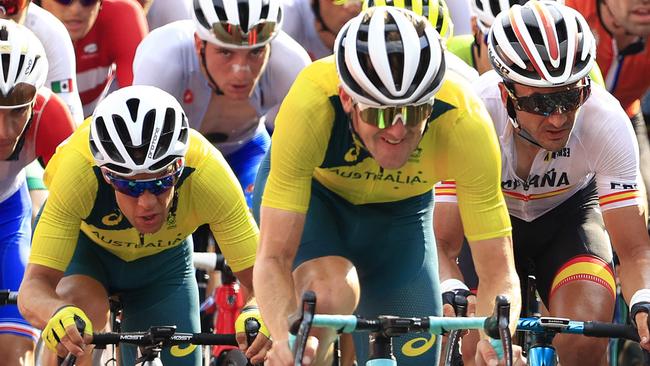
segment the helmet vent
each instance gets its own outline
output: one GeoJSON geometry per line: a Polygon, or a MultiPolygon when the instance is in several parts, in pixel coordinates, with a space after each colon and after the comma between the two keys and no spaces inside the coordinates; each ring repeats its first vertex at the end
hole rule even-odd
{"type": "MultiPolygon", "coordinates": [[[[215,11],[217,15],[217,18],[221,20],[227,20],[228,18],[227,14],[226,14],[224,5],[222,1],[223,0],[214,0],[213,2],[215,11]]],[[[206,27],[211,29],[211,25],[209,25],[206,19],[206,27]]],[[[201,15],[202,13],[204,17],[205,16],[202,11],[201,10],[201,15]]]]}
{"type": "Polygon", "coordinates": [[[5,83],[8,83],[8,75],[10,64],[10,54],[4,53],[1,56],[2,67],[3,75],[3,79],[5,83]]]}
{"type": "Polygon", "coordinates": [[[200,6],[199,1],[200,0],[194,0],[194,12],[199,23],[205,28],[211,28],[211,26],[208,22],[203,11],[200,6]]]}
{"type": "Polygon", "coordinates": [[[6,26],[2,26],[0,29],[0,41],[8,41],[9,34],[6,26]]]}
{"type": "Polygon", "coordinates": [[[163,129],[158,142],[154,156],[154,160],[159,158],[166,153],[166,147],[171,145],[171,142],[174,134],[174,130],[175,112],[173,108],[167,108],[165,114],[163,129]]]}
{"type": "Polygon", "coordinates": [[[147,146],[151,143],[152,138],[154,130],[155,123],[156,117],[156,109],[151,109],[153,110],[148,111],[145,116],[143,120],[142,131],[142,145],[147,146]]]}
{"type": "MultiPolygon", "coordinates": [[[[266,3],[262,5],[262,6],[260,14],[260,19],[264,19],[268,18],[270,7],[268,3],[266,3]]],[[[250,29],[250,26],[249,27],[250,29]]]]}
{"type": "Polygon", "coordinates": [[[109,156],[111,160],[120,163],[124,163],[125,161],[117,149],[116,145],[113,143],[111,138],[106,127],[104,119],[101,117],[96,118],[96,124],[97,134],[99,138],[99,144],[103,146],[104,149],[109,156]]]}
{"type": "Polygon", "coordinates": [[[239,19],[240,25],[244,31],[248,32],[251,26],[249,23],[250,14],[249,13],[249,6],[248,1],[238,1],[238,7],[239,19]]]}
{"type": "Polygon", "coordinates": [[[130,135],[127,127],[125,122],[121,116],[113,113],[112,117],[116,132],[118,133],[120,139],[126,147],[133,146],[133,142],[130,135]]]}
{"type": "MultiPolygon", "coordinates": [[[[18,72],[22,72],[23,68],[23,66],[25,59],[25,55],[23,54],[21,54],[19,59],[18,68],[18,72]]],[[[33,66],[31,70],[34,70],[33,66]]]]}
{"type": "Polygon", "coordinates": [[[132,98],[126,101],[126,103],[130,114],[131,120],[132,122],[136,122],[137,118],[139,103],[140,105],[140,100],[137,98],[132,98]]]}

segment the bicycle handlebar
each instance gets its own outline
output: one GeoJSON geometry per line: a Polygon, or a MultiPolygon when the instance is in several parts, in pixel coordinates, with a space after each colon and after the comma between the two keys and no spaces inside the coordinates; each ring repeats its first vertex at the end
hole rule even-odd
{"type": "Polygon", "coordinates": [[[491,317],[438,317],[434,316],[424,317],[410,317],[382,316],[372,319],[367,319],[353,315],[337,315],[315,314],[316,295],[312,291],[308,291],[303,294],[303,304],[300,315],[293,320],[290,325],[290,333],[295,336],[295,340],[293,349],[295,366],[301,366],[308,335],[312,325],[318,327],[328,327],[340,333],[351,333],[357,331],[368,331],[378,333],[386,337],[394,337],[402,334],[424,332],[441,335],[453,330],[466,329],[482,329],[489,335],[497,335],[492,338],[501,338],[505,349],[506,366],[512,365],[512,344],[508,327],[510,304],[505,296],[497,296],[495,303],[495,311],[491,317]]]}
{"type": "Polygon", "coordinates": [[[91,343],[97,346],[105,346],[111,344],[126,343],[141,346],[155,345],[160,343],[164,347],[184,344],[205,345],[226,345],[237,346],[238,344],[234,334],[191,333],[175,333],[175,326],[155,326],[150,328],[147,332],[94,333],[91,343]]]}
{"type": "Polygon", "coordinates": [[[16,291],[4,290],[0,290],[0,305],[13,305],[17,304],[17,300],[18,292],[16,291]]]}
{"type": "Polygon", "coordinates": [[[637,329],[632,325],[628,325],[590,321],[585,322],[581,321],[576,321],[564,318],[544,317],[539,318],[519,318],[517,330],[535,332],[550,332],[574,334],[581,334],[589,337],[612,338],[619,338],[631,340],[636,342],[640,341],[637,329]]]}

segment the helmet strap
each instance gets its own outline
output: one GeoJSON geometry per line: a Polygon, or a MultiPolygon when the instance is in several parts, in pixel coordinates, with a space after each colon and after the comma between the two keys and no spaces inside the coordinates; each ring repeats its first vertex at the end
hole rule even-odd
{"type": "Polygon", "coordinates": [[[210,86],[217,96],[218,95],[224,95],[223,91],[220,89],[210,73],[207,66],[205,52],[207,41],[203,40],[201,50],[200,48],[201,60],[205,73],[209,81],[210,86]]]}
{"type": "Polygon", "coordinates": [[[530,143],[538,147],[543,149],[543,147],[517,122],[515,110],[514,105],[510,97],[508,96],[507,104],[506,108],[508,113],[509,119],[511,123],[517,132],[518,135],[530,143]]]}
{"type": "Polygon", "coordinates": [[[13,161],[18,160],[19,156],[20,153],[24,145],[25,140],[27,132],[29,129],[33,120],[34,112],[33,104],[32,106],[31,113],[29,118],[24,129],[20,136],[15,148],[11,155],[5,160],[8,161],[13,161]]]}

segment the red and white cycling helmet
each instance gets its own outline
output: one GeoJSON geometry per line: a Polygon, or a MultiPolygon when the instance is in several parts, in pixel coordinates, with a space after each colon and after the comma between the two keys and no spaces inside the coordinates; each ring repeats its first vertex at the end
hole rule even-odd
{"type": "Polygon", "coordinates": [[[166,92],[154,86],[135,85],[119,89],[110,94],[98,104],[92,116],[90,138],[90,149],[97,165],[121,176],[126,177],[144,173],[159,173],[185,156],[189,143],[189,130],[187,118],[182,108],[176,99],[166,92]]]}
{"type": "Polygon", "coordinates": [[[508,11],[499,14],[491,28],[488,38],[488,47],[489,57],[493,67],[503,79],[533,87],[552,87],[572,84],[584,78],[592,69],[596,55],[596,46],[595,39],[585,19],[574,9],[553,1],[536,1],[532,0],[523,6],[515,5],[508,11]]]}
{"type": "Polygon", "coordinates": [[[382,6],[369,8],[345,24],[337,36],[334,47],[337,69],[342,87],[355,101],[372,106],[388,106],[415,105],[432,101],[434,95],[441,86],[446,68],[440,36],[426,18],[404,9],[393,7],[382,6]]]}

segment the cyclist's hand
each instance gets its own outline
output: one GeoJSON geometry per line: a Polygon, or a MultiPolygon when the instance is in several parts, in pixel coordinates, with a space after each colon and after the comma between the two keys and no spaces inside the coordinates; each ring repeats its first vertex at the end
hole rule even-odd
{"type": "Polygon", "coordinates": [[[631,311],[631,315],[633,316],[633,320],[637,328],[638,333],[640,338],[640,346],[644,349],[650,351],[650,340],[649,323],[648,325],[649,318],[648,313],[650,310],[650,303],[644,301],[633,305],[631,311]]]}
{"type": "MultiPolygon", "coordinates": [[[[488,340],[484,339],[477,344],[477,351],[475,356],[475,360],[476,366],[498,366],[506,364],[504,359],[499,360],[497,353],[492,346],[488,340]]],[[[526,366],[526,358],[523,356],[521,347],[513,344],[513,366],[526,366]]]]}
{"type": "MultiPolygon", "coordinates": [[[[456,317],[453,304],[451,302],[456,294],[451,292],[443,294],[443,316],[448,317],[456,317]]],[[[467,316],[471,317],[475,316],[476,308],[476,295],[469,293],[460,293],[458,294],[466,296],[468,304],[467,312],[467,316]]],[[[462,291],[461,289],[457,291],[462,291]]]]}
{"type": "Polygon", "coordinates": [[[266,354],[271,347],[272,343],[270,339],[269,332],[262,320],[259,310],[256,306],[247,306],[242,310],[235,323],[236,336],[240,350],[245,353],[246,357],[250,359],[250,363],[254,365],[262,362],[266,354]],[[246,330],[246,325],[247,321],[256,323],[258,326],[257,335],[250,346],[247,341],[246,330]]]}
{"type": "MultiPolygon", "coordinates": [[[[285,340],[283,341],[278,341],[274,342],[272,347],[264,360],[264,366],[294,366],[294,359],[293,354],[289,346],[289,342],[285,340]]],[[[308,338],[303,357],[303,366],[308,366],[313,364],[318,346],[318,339],[312,336],[308,337],[308,338]]]]}
{"type": "Polygon", "coordinates": [[[42,337],[47,347],[52,351],[64,358],[69,352],[80,358],[84,353],[86,341],[90,341],[92,336],[92,323],[84,312],[80,309],[72,305],[68,305],[58,309],[48,322],[42,333],[42,337]],[[85,323],[84,334],[84,338],[82,338],[76,326],[75,319],[81,319],[85,323]]]}

